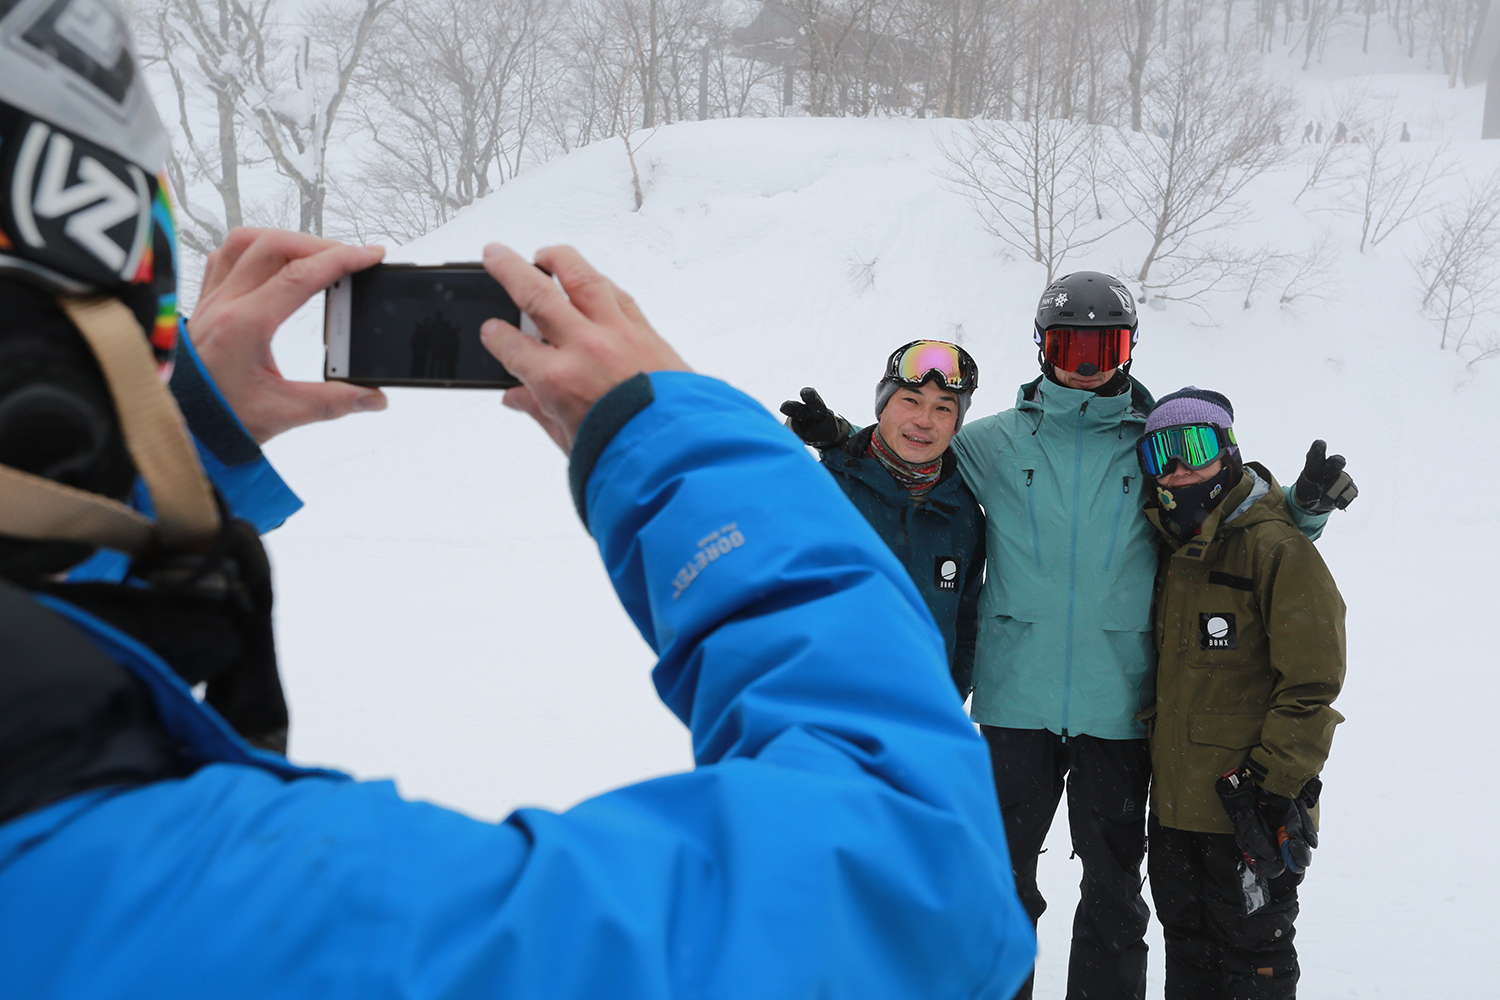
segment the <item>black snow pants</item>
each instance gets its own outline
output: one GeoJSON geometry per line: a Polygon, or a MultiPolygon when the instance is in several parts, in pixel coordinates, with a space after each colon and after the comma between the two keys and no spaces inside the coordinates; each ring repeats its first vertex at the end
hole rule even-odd
{"type": "Polygon", "coordinates": [[[1149,875],[1156,912],[1164,933],[1166,969],[1165,1000],[1293,1000],[1299,975],[1293,925],[1298,911],[1297,888],[1304,876],[1288,872],[1268,881],[1269,901],[1247,916],[1239,872],[1241,857],[1232,834],[1190,832],[1162,826],[1153,815],[1150,821],[1149,875]]]}
{"type": "MultiPolygon", "coordinates": [[[[982,726],[989,750],[1018,893],[1035,925],[1047,906],[1037,886],[1038,859],[1064,789],[1067,793],[1072,849],[1082,862],[1081,899],[1075,912],[1068,972],[1067,1000],[1141,1000],[1145,995],[1147,948],[1143,939],[1150,913],[1141,895],[1141,865],[1145,852],[1145,823],[1150,767],[1147,740],[1104,740],[1088,736],[1062,737],[1045,730],[1024,730],[982,726]]],[[[1018,1000],[1031,998],[1033,982],[1030,977],[1017,995],[1018,1000]]]]}

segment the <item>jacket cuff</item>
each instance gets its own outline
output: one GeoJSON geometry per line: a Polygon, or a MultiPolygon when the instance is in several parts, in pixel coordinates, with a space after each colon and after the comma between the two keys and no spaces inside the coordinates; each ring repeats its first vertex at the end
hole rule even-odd
{"type": "Polygon", "coordinates": [[[1272,752],[1262,745],[1252,749],[1246,765],[1254,782],[1266,791],[1291,799],[1297,797],[1311,775],[1293,774],[1280,765],[1272,752]]]}
{"type": "Polygon", "coordinates": [[[640,373],[613,388],[596,402],[585,416],[575,437],[569,460],[569,485],[577,513],[587,530],[586,490],[588,481],[600,456],[613,438],[630,420],[654,401],[655,394],[648,375],[640,373]]]}
{"type": "Polygon", "coordinates": [[[179,321],[176,361],[169,385],[190,431],[201,447],[209,452],[225,466],[237,466],[262,458],[261,449],[240,421],[205,371],[189,337],[185,321],[179,321]]]}

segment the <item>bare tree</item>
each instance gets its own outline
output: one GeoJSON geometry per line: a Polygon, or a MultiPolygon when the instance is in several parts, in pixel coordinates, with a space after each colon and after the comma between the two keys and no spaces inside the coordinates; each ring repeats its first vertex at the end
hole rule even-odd
{"type": "MultiPolygon", "coordinates": [[[[1306,151],[1306,172],[1303,186],[1292,200],[1294,205],[1306,194],[1330,183],[1347,182],[1349,178],[1349,166],[1360,143],[1341,141],[1330,141],[1323,143],[1313,143],[1311,151],[1306,151]]],[[[1344,127],[1347,132],[1362,139],[1376,123],[1377,119],[1371,107],[1373,100],[1365,87],[1355,87],[1343,93],[1337,100],[1320,108],[1318,113],[1323,120],[1333,121],[1344,127]]]]}
{"type": "Polygon", "coordinates": [[[1131,129],[1138,133],[1143,131],[1143,124],[1147,61],[1153,47],[1153,31],[1158,14],[1159,0],[1117,0],[1115,8],[1117,35],[1128,60],[1127,82],[1131,109],[1131,129]]]}
{"type": "Polygon", "coordinates": [[[1242,307],[1248,310],[1254,306],[1256,297],[1262,289],[1279,287],[1278,304],[1286,310],[1299,301],[1324,299],[1336,262],[1331,234],[1325,231],[1304,251],[1287,251],[1268,244],[1243,255],[1244,297],[1242,307]]]}
{"type": "Polygon", "coordinates": [[[1299,303],[1307,301],[1321,302],[1327,299],[1327,291],[1334,278],[1337,261],[1332,233],[1325,230],[1306,251],[1292,255],[1285,270],[1279,302],[1283,308],[1292,309],[1299,303]]]}
{"type": "MultiPolygon", "coordinates": [[[[482,197],[519,171],[532,129],[538,92],[550,82],[545,51],[555,26],[541,0],[438,0],[395,6],[372,36],[368,61],[356,76],[352,105],[369,145],[362,176],[374,197],[374,213],[390,218],[389,236],[404,240],[446,222],[456,211],[482,197]]],[[[366,227],[380,231],[381,222],[373,217],[366,227]]],[[[350,214],[360,214],[358,199],[350,214]]]]}
{"type": "Polygon", "coordinates": [[[357,0],[358,6],[343,9],[328,7],[315,10],[300,31],[289,31],[290,43],[266,51],[277,53],[260,67],[246,88],[243,96],[250,126],[269,153],[278,171],[294,184],[299,196],[299,229],[322,235],[327,187],[327,156],[342,106],[377,21],[394,0],[357,0]]]}
{"type": "Polygon", "coordinates": [[[1041,118],[1014,122],[971,120],[962,134],[940,146],[949,166],[944,175],[951,187],[964,195],[978,213],[984,230],[1044,266],[1049,282],[1072,253],[1094,244],[1120,227],[1100,222],[1102,214],[1092,202],[1094,161],[1087,153],[1098,137],[1096,129],[1080,122],[1041,118]]]}
{"type": "Polygon", "coordinates": [[[1455,351],[1464,347],[1478,319],[1493,315],[1500,303],[1500,186],[1500,171],[1471,186],[1465,200],[1444,205],[1424,232],[1427,244],[1414,264],[1423,288],[1422,307],[1437,319],[1441,329],[1439,349],[1446,349],[1451,341],[1455,351]]]}
{"type": "Polygon", "coordinates": [[[1156,264],[1172,262],[1178,281],[1202,270],[1199,261],[1215,256],[1200,239],[1244,219],[1249,210],[1240,198],[1247,184],[1282,161],[1285,148],[1274,141],[1275,129],[1287,122],[1296,104],[1286,90],[1259,76],[1241,53],[1220,54],[1212,44],[1183,37],[1154,79],[1144,109],[1152,130],[1141,134],[1119,133],[1119,168],[1111,181],[1131,214],[1150,240],[1136,278],[1145,287],[1156,264]]]}
{"type": "Polygon", "coordinates": [[[147,56],[148,63],[164,66],[173,86],[176,99],[178,133],[167,169],[180,219],[179,236],[187,249],[205,255],[221,243],[227,231],[248,221],[240,187],[240,168],[264,153],[245,132],[245,94],[267,62],[270,26],[277,19],[273,0],[224,0],[210,4],[196,0],[164,0],[158,5],[138,9],[137,22],[144,28],[143,36],[157,52],[147,56]],[[198,201],[196,184],[206,180],[218,197],[217,209],[198,201]]]}
{"type": "Polygon", "coordinates": [[[1388,111],[1381,121],[1367,130],[1355,153],[1357,168],[1344,195],[1344,209],[1357,215],[1361,222],[1360,252],[1383,241],[1404,224],[1424,214],[1435,202],[1439,182],[1456,171],[1459,165],[1444,143],[1435,147],[1399,143],[1391,115],[1388,111]]]}
{"type": "Polygon", "coordinates": [[[778,113],[777,86],[779,68],[776,64],[742,56],[731,42],[732,33],[741,20],[727,0],[707,9],[703,23],[704,37],[700,54],[700,119],[727,117],[769,117],[778,113]]]}

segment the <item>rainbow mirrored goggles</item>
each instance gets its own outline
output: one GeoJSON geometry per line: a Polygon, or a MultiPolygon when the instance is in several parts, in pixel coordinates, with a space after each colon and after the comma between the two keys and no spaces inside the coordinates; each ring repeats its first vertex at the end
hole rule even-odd
{"type": "Polygon", "coordinates": [[[977,388],[978,368],[971,356],[962,348],[947,342],[932,340],[918,340],[903,346],[891,354],[888,360],[885,378],[907,385],[919,386],[935,377],[945,389],[963,392],[977,388]]]}
{"type": "Polygon", "coordinates": [[[1178,463],[1191,470],[1198,470],[1206,467],[1222,457],[1227,449],[1237,444],[1232,429],[1225,429],[1206,424],[1187,424],[1159,429],[1143,436],[1138,442],[1137,451],[1141,468],[1148,477],[1157,478],[1168,474],[1173,464],[1178,463]]]}

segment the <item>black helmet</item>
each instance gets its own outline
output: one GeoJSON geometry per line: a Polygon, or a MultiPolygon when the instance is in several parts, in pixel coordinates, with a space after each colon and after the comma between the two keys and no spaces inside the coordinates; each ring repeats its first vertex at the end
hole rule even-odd
{"type": "Polygon", "coordinates": [[[1043,371],[1051,377],[1058,368],[1088,376],[1116,368],[1128,372],[1131,353],[1138,336],[1138,322],[1132,295],[1120,280],[1103,272],[1081,271],[1065,275],[1051,282],[1040,298],[1034,322],[1034,339],[1043,371]]]}
{"type": "Polygon", "coordinates": [[[1051,327],[1096,328],[1128,328],[1131,332],[1131,345],[1135,345],[1138,334],[1138,322],[1133,296],[1119,278],[1098,271],[1078,271],[1053,279],[1039,300],[1034,323],[1034,339],[1038,346],[1043,346],[1043,332],[1051,327]]]}

